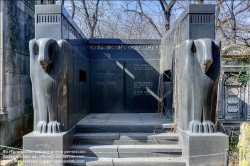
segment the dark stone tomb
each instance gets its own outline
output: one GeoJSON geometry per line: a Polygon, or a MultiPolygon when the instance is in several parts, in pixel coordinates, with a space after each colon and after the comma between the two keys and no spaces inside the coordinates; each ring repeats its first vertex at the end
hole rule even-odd
{"type": "Polygon", "coordinates": [[[131,40],[109,39],[89,39],[90,67],[90,108],[91,112],[100,112],[119,113],[123,112],[138,113],[157,112],[158,96],[157,92],[160,66],[160,55],[159,50],[160,40],[131,40]]]}
{"type": "MultiPolygon", "coordinates": [[[[88,113],[105,113],[98,118],[97,114],[90,118],[89,125],[93,125],[92,120],[101,121],[112,113],[153,113],[157,113],[159,102],[164,102],[164,112],[167,111],[167,115],[172,116],[172,110],[176,111],[177,133],[179,137],[178,144],[182,149],[182,155],[185,159],[187,166],[204,165],[222,165],[220,155],[209,156],[216,153],[223,154],[228,147],[228,137],[212,129],[215,121],[218,80],[220,71],[220,42],[214,40],[214,19],[215,5],[189,5],[161,40],[153,40],[139,39],[135,40],[117,39],[87,39],[82,33],[61,5],[53,5],[43,6],[36,6],[36,39],[30,42],[31,67],[31,73],[33,92],[33,99],[35,116],[34,127],[39,129],[25,136],[23,140],[24,148],[31,151],[24,153],[24,164],[33,165],[30,155],[38,159],[42,155],[34,154],[34,150],[43,153],[47,151],[51,152],[56,151],[62,152],[69,150],[73,140],[74,134],[81,126],[74,124],[88,113]],[[50,126],[50,121],[55,122],[54,129],[58,123],[62,126],[62,130],[53,130],[50,126]],[[187,156],[198,156],[201,155],[206,157],[193,158],[187,156]],[[59,70],[64,70],[63,74],[57,74],[59,70]],[[165,94],[158,94],[159,89],[165,94]],[[63,79],[56,79],[62,75],[63,79]],[[158,87],[163,84],[164,89],[158,87]],[[54,108],[49,106],[54,103],[54,108]],[[40,98],[45,101],[39,102],[40,98]],[[50,115],[55,116],[52,120],[50,115]],[[53,102],[54,99],[60,102],[53,102]],[[188,126],[192,127],[188,131],[188,126]]],[[[65,157],[60,153],[56,164],[54,159],[47,157],[41,159],[39,165],[64,165],[65,157]]],[[[129,114],[131,119],[135,118],[134,114],[129,114]]],[[[124,114],[118,116],[129,117],[124,114]]],[[[146,119],[149,123],[153,120],[146,119]]],[[[165,124],[159,127],[167,126],[165,124]]]]}

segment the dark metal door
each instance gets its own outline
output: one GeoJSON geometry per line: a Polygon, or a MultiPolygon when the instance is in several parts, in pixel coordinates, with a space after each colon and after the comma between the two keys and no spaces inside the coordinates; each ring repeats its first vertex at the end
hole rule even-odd
{"type": "Polygon", "coordinates": [[[98,112],[121,113],[142,113],[157,112],[158,97],[157,93],[159,72],[159,60],[152,60],[148,61],[144,60],[92,60],[90,63],[91,72],[90,79],[90,106],[91,112],[98,112]]]}

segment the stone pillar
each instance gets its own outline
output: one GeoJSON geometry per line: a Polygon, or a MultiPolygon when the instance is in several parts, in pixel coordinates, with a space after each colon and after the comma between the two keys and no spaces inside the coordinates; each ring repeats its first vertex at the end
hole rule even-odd
{"type": "Polygon", "coordinates": [[[239,151],[239,165],[243,166],[247,166],[250,165],[250,122],[243,122],[242,124],[241,122],[240,131],[241,135],[239,137],[239,141],[238,145],[239,151]]]}
{"type": "Polygon", "coordinates": [[[35,38],[34,29],[34,16],[35,0],[10,0],[12,1],[2,0],[0,3],[0,145],[10,145],[14,143],[14,141],[19,140],[25,134],[32,131],[33,119],[32,94],[31,83],[29,73],[29,40],[35,38]]]}
{"type": "Polygon", "coordinates": [[[4,38],[4,22],[5,24],[4,17],[4,11],[3,13],[4,9],[4,1],[1,1],[0,4],[0,12],[1,10],[0,17],[0,67],[1,65],[0,70],[0,115],[2,115],[7,114],[6,109],[6,107],[4,105],[4,74],[5,73],[4,70],[4,50],[3,46],[4,40],[3,42],[4,38]]]}

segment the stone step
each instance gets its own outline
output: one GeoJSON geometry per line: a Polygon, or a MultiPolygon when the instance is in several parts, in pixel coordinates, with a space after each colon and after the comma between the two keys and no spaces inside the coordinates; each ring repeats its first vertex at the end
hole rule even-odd
{"type": "Polygon", "coordinates": [[[166,157],[162,158],[94,158],[74,159],[68,159],[68,161],[67,166],[186,166],[186,163],[184,159],[180,157],[176,158],[172,157],[166,157]]]}
{"type": "Polygon", "coordinates": [[[98,125],[99,124],[82,124],[78,123],[80,124],[76,124],[76,132],[79,133],[100,133],[104,132],[109,133],[120,132],[131,132],[135,133],[139,132],[150,133],[162,133],[171,132],[173,129],[173,125],[172,123],[159,125],[157,124],[146,124],[148,125],[140,124],[104,124],[106,125],[102,124],[98,125]]]}
{"type": "Polygon", "coordinates": [[[74,135],[73,143],[76,144],[91,144],[110,145],[128,145],[149,144],[178,144],[178,135],[174,133],[78,133],[74,135]]]}
{"type": "Polygon", "coordinates": [[[180,157],[182,153],[182,152],[181,148],[177,145],[75,145],[71,146],[70,151],[73,153],[70,155],[79,155],[87,157],[91,157],[110,158],[131,158],[131,157],[135,158],[146,157],[144,158],[165,157],[180,157]]]}

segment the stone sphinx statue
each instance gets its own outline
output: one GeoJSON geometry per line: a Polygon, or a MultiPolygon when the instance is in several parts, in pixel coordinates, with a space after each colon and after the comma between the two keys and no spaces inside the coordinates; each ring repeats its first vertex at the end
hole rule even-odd
{"type": "Polygon", "coordinates": [[[179,47],[179,53],[177,57],[176,64],[176,72],[175,72],[177,79],[176,83],[177,93],[177,110],[178,128],[182,130],[191,132],[196,133],[210,133],[214,131],[214,127],[216,111],[217,99],[217,91],[220,72],[220,41],[213,40],[204,38],[206,39],[191,40],[187,40],[181,43],[179,47]]]}
{"type": "Polygon", "coordinates": [[[65,59],[64,54],[61,53],[61,48],[63,44],[64,40],[57,41],[52,39],[46,38],[36,40],[31,40],[29,44],[30,54],[30,74],[32,85],[33,100],[34,114],[34,131],[38,133],[55,133],[60,132],[60,126],[63,122],[62,115],[63,108],[64,90],[66,82],[65,59]]]}

